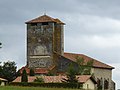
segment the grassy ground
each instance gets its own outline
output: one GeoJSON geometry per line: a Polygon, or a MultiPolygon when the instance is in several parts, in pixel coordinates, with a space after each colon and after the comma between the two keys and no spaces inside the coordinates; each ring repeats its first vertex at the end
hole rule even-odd
{"type": "Polygon", "coordinates": [[[58,88],[50,88],[36,87],[28,87],[14,86],[0,86],[0,90],[81,90],[79,89],[72,89],[58,88]]]}

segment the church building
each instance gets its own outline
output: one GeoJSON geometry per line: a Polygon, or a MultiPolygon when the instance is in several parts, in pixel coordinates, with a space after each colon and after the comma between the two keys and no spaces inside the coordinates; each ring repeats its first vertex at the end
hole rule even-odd
{"type": "MultiPolygon", "coordinates": [[[[20,71],[22,72],[23,69],[26,69],[27,73],[29,74],[31,68],[34,69],[35,75],[46,75],[50,72],[51,72],[57,75],[64,75],[70,63],[72,63],[76,64],[76,58],[77,56],[82,57],[85,61],[86,62],[93,61],[93,63],[91,71],[94,75],[94,77],[97,83],[97,86],[102,88],[102,90],[114,90],[114,83],[112,80],[112,70],[115,68],[111,66],[104,63],[99,60],[97,60],[83,54],[78,54],[74,53],[64,52],[64,27],[65,23],[56,18],[53,18],[47,15],[43,15],[32,20],[26,22],[27,28],[27,62],[26,66],[21,68],[20,71]]],[[[76,66],[75,68],[77,68],[76,66]]]]}

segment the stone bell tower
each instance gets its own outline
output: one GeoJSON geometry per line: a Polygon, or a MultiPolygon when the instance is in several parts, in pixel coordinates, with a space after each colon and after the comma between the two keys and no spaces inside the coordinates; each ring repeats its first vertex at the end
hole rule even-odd
{"type": "Polygon", "coordinates": [[[57,54],[63,55],[64,51],[64,34],[63,36],[64,28],[63,30],[64,23],[59,20],[60,19],[55,19],[47,15],[44,15],[34,19],[27,22],[26,21],[27,27],[27,64],[29,68],[49,68],[49,67],[54,65],[54,53],[59,53],[57,54]]]}

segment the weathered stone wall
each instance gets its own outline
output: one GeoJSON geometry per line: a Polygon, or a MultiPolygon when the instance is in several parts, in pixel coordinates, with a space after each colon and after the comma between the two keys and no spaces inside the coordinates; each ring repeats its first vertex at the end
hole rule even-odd
{"type": "Polygon", "coordinates": [[[96,90],[96,86],[90,78],[88,81],[86,81],[83,85],[83,89],[88,90],[96,90]]]}
{"type": "Polygon", "coordinates": [[[52,60],[53,48],[52,50],[53,46],[53,34],[54,26],[53,24],[55,23],[37,23],[33,24],[27,24],[27,63],[29,67],[39,68],[42,67],[40,68],[46,67],[46,68],[52,65],[52,60]]]}
{"type": "Polygon", "coordinates": [[[59,24],[55,24],[54,37],[54,51],[62,55],[63,55],[64,51],[64,47],[63,44],[64,46],[64,42],[63,29],[63,25],[59,24]]]}
{"type": "Polygon", "coordinates": [[[52,49],[53,35],[53,28],[54,28],[52,24],[53,23],[48,23],[48,25],[42,25],[42,23],[37,23],[39,24],[30,24],[28,25],[27,34],[27,47],[28,51],[27,54],[30,55],[51,55],[52,53],[52,49]]]}
{"type": "Polygon", "coordinates": [[[64,28],[62,24],[61,27],[61,55],[64,55],[64,28]]]}
{"type": "MultiPolygon", "coordinates": [[[[101,86],[102,84],[102,90],[114,90],[113,87],[114,89],[114,85],[112,85],[112,70],[111,69],[107,69],[103,68],[104,69],[100,68],[92,68],[91,70],[91,74],[95,74],[94,75],[97,82],[99,78],[100,82],[101,86]],[[107,86],[108,88],[109,89],[105,89],[107,86]],[[108,84],[108,86],[106,85],[108,84]],[[107,84],[106,83],[107,81],[107,84]]],[[[75,69],[77,70],[78,68],[77,64],[74,62],[73,62],[70,60],[61,56],[60,55],[58,62],[59,63],[58,66],[58,72],[63,72],[67,71],[70,63],[73,63],[75,69]]]]}
{"type": "Polygon", "coordinates": [[[78,69],[78,67],[77,63],[74,62],[68,59],[61,56],[60,55],[58,62],[59,63],[57,68],[58,70],[58,72],[66,72],[67,71],[70,64],[71,62],[73,64],[75,69],[78,69]]]}
{"type": "Polygon", "coordinates": [[[112,78],[112,70],[111,69],[107,69],[97,68],[92,68],[92,70],[91,70],[95,77],[96,81],[100,80],[100,82],[102,86],[102,90],[104,90],[105,84],[106,79],[107,80],[109,85],[108,84],[108,89],[106,90],[111,90],[111,86],[112,78]]]}
{"type": "Polygon", "coordinates": [[[50,22],[46,22],[44,23],[37,23],[27,24],[27,63],[29,67],[33,67],[38,68],[39,66],[39,68],[52,66],[52,64],[56,65],[57,61],[57,59],[54,59],[54,52],[56,52],[60,54],[63,54],[64,52],[64,46],[63,41],[64,43],[63,32],[63,25],[55,23],[50,22]],[[31,58],[31,57],[35,56],[33,57],[38,56],[40,57],[37,58],[31,58]],[[42,56],[49,56],[49,58],[46,58],[42,56]]]}
{"type": "Polygon", "coordinates": [[[42,56],[38,57],[37,55],[37,57],[33,56],[34,57],[30,57],[29,62],[29,67],[34,68],[47,68],[51,66],[53,64],[52,59],[51,57],[42,56]]]}

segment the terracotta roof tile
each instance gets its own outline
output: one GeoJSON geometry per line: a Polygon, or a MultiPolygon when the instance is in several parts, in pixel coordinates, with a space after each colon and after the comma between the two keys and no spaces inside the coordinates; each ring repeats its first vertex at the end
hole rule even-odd
{"type": "Polygon", "coordinates": [[[20,72],[21,74],[24,69],[25,69],[27,74],[29,74],[30,70],[30,69],[25,66],[26,67],[22,67],[20,70],[20,72]]]}
{"type": "Polygon", "coordinates": [[[59,83],[57,82],[62,83],[62,78],[67,78],[64,76],[44,76],[42,77],[45,83],[59,83]]]}
{"type": "Polygon", "coordinates": [[[79,75],[81,76],[77,76],[79,82],[80,81],[81,83],[85,83],[89,78],[90,80],[91,75],[79,75]]]}
{"type": "Polygon", "coordinates": [[[21,76],[18,77],[14,80],[11,82],[21,82],[21,76]]]}
{"type": "MultiPolygon", "coordinates": [[[[43,78],[44,82],[47,83],[62,83],[63,79],[64,78],[68,78],[65,76],[40,76],[39,77],[43,78]]],[[[91,79],[91,75],[80,75],[75,77],[78,78],[78,82],[83,83],[84,83],[88,80],[91,79]]],[[[28,77],[28,82],[34,82],[34,80],[37,79],[35,78],[39,76],[29,76],[28,77]]],[[[16,78],[13,82],[21,82],[21,76],[20,76],[16,78]]]]}
{"type": "Polygon", "coordinates": [[[59,24],[65,24],[58,19],[55,19],[47,15],[42,15],[44,16],[39,16],[39,17],[32,20],[26,22],[26,24],[31,23],[35,23],[48,22],[55,22],[59,24]]]}
{"type": "MultiPolygon", "coordinates": [[[[34,82],[34,81],[36,78],[36,76],[28,76],[28,82],[34,82]]],[[[21,76],[18,77],[14,80],[11,82],[21,82],[21,76]]]]}
{"type": "Polygon", "coordinates": [[[48,69],[44,68],[37,68],[34,70],[36,74],[47,74],[48,73],[48,69]]]}
{"type": "MultiPolygon", "coordinates": [[[[46,68],[35,68],[34,72],[37,74],[44,74],[48,73],[48,69],[46,68]]],[[[21,75],[23,73],[21,72],[25,69],[28,75],[30,73],[30,69],[27,67],[22,67],[20,70],[21,75]]]]}
{"type": "Polygon", "coordinates": [[[59,24],[65,24],[63,22],[56,18],[56,19],[53,20],[59,24]]]}
{"type": "Polygon", "coordinates": [[[78,54],[70,53],[64,53],[64,57],[69,59],[75,62],[76,62],[76,58],[77,56],[80,57],[84,58],[85,62],[87,62],[91,60],[93,60],[93,67],[100,68],[113,69],[115,68],[113,67],[99,61],[94,59],[82,54],[78,54]]]}
{"type": "MultiPolygon", "coordinates": [[[[43,79],[45,83],[50,83],[48,82],[55,83],[59,83],[57,82],[62,83],[63,79],[64,78],[68,78],[65,76],[42,76],[43,79]]],[[[83,83],[87,82],[87,80],[91,79],[91,75],[79,75],[75,77],[78,78],[78,82],[83,83]]]]}

